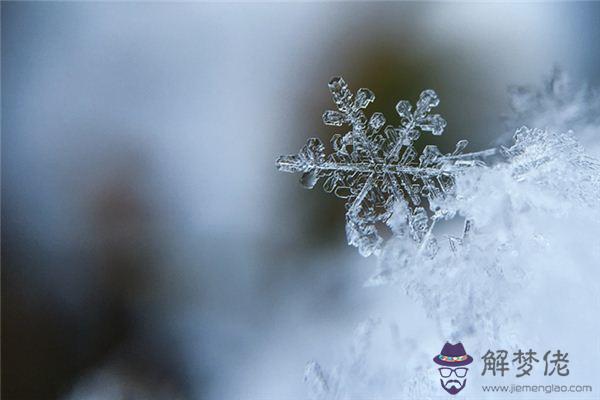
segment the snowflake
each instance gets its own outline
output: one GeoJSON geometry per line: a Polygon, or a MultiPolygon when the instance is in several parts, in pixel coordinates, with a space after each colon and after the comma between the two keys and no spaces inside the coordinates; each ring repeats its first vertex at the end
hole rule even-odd
{"type": "Polygon", "coordinates": [[[454,177],[465,168],[484,164],[481,158],[494,153],[494,149],[476,153],[461,154],[468,142],[464,140],[459,141],[451,154],[444,154],[434,145],[427,145],[419,156],[413,144],[425,132],[439,137],[443,132],[447,122],[438,114],[431,114],[431,110],[439,105],[439,98],[433,90],[426,90],[421,93],[415,108],[406,100],[397,102],[396,110],[401,120],[399,126],[387,125],[383,113],[375,112],[368,119],[364,110],[375,98],[374,92],[364,88],[359,89],[354,96],[343,79],[336,76],[328,85],[338,110],[328,110],[323,115],[324,124],[332,126],[349,125],[350,131],[344,135],[335,134],[331,140],[333,152],[327,155],[324,144],[317,138],[311,138],[298,154],[279,157],[277,164],[280,171],[302,173],[301,183],[307,188],[313,188],[319,179],[324,178],[323,188],[327,192],[333,192],[337,197],[346,199],[346,233],[349,244],[357,247],[364,257],[380,251],[383,240],[377,226],[387,223],[397,202],[405,203],[410,211],[407,221],[410,237],[433,255],[437,246],[431,232],[436,220],[446,217],[443,210],[433,206],[441,198],[452,192],[454,177]]]}

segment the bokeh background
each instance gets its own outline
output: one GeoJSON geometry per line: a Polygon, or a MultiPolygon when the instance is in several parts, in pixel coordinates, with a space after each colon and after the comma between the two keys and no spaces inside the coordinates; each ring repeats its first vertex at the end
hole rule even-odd
{"type": "Polygon", "coordinates": [[[302,371],[309,358],[333,359],[355,325],[382,304],[388,289],[362,288],[376,261],[345,245],[343,202],[318,191],[303,191],[295,177],[275,171],[276,156],[296,152],[311,135],[327,140],[335,130],[321,125],[321,113],[332,106],[326,85],[331,76],[343,75],[353,89],[369,87],[378,97],[371,109],[383,111],[393,123],[394,105],[399,99],[415,100],[422,89],[434,88],[441,97],[440,111],[449,121],[445,136],[435,142],[448,151],[458,139],[469,138],[471,150],[485,149],[507,132],[501,116],[508,112],[507,87],[512,84],[538,84],[558,64],[575,79],[600,86],[600,3],[469,4],[451,3],[331,3],[273,4],[2,2],[2,399],[221,399],[232,398],[305,399],[302,371]]]}

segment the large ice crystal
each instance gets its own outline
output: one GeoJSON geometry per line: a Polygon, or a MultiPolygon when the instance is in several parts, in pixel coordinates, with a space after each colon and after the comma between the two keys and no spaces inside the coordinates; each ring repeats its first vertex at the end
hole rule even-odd
{"type": "Polygon", "coordinates": [[[329,87],[337,110],[326,111],[323,115],[325,125],[337,126],[348,125],[351,130],[344,135],[335,134],[331,139],[332,153],[326,154],[324,144],[317,138],[311,138],[298,154],[283,156],[277,160],[278,169],[285,172],[302,172],[301,183],[308,188],[313,188],[319,179],[324,179],[323,188],[346,200],[346,233],[349,244],[357,247],[364,257],[377,252],[381,249],[383,241],[376,225],[387,223],[397,202],[403,204],[408,208],[407,223],[413,240],[421,244],[430,255],[436,252],[436,244],[430,233],[436,220],[444,217],[444,211],[431,206],[452,192],[455,176],[466,168],[483,164],[482,158],[495,152],[493,150],[476,153],[462,153],[467,144],[466,140],[459,141],[452,153],[444,154],[434,145],[427,145],[419,156],[413,144],[423,133],[441,135],[447,123],[439,114],[432,114],[431,110],[439,105],[439,98],[433,90],[426,90],[422,92],[414,109],[408,101],[402,100],[397,103],[396,110],[401,119],[400,126],[387,125],[384,115],[376,111],[368,119],[364,110],[376,97],[369,89],[359,89],[354,97],[343,78],[337,77],[331,80],[329,87]]]}

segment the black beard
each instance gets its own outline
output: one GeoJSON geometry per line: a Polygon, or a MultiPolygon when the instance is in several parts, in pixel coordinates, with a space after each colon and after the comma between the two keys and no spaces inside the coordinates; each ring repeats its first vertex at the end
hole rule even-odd
{"type": "Polygon", "coordinates": [[[461,391],[463,389],[466,384],[466,378],[462,384],[461,383],[461,382],[457,380],[450,380],[445,383],[441,378],[440,381],[442,388],[448,392],[449,394],[454,395],[461,391]],[[458,387],[454,386],[450,387],[450,383],[455,383],[459,386],[458,387]]]}

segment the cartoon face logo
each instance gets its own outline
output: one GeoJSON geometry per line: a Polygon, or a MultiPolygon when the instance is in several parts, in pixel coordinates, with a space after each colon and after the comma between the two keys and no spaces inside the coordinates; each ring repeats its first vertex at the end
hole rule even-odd
{"type": "Polygon", "coordinates": [[[466,386],[466,377],[468,370],[465,366],[473,362],[473,358],[467,354],[461,342],[453,345],[447,342],[443,347],[440,354],[433,358],[433,361],[440,366],[438,369],[440,376],[440,383],[443,389],[453,396],[461,391],[466,386]]]}

